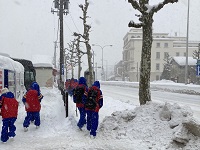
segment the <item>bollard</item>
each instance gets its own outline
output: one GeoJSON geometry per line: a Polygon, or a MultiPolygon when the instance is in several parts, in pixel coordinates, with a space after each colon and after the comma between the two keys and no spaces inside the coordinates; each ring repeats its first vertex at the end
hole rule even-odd
{"type": "Polygon", "coordinates": [[[64,96],[65,94],[65,105],[66,117],[68,117],[68,92],[65,92],[64,96]]]}
{"type": "Polygon", "coordinates": [[[65,89],[61,89],[61,93],[63,102],[64,102],[64,107],[65,105],[65,89]]]}
{"type": "Polygon", "coordinates": [[[65,89],[61,89],[62,98],[64,103],[65,110],[66,114],[66,117],[68,117],[68,93],[65,89]]]}

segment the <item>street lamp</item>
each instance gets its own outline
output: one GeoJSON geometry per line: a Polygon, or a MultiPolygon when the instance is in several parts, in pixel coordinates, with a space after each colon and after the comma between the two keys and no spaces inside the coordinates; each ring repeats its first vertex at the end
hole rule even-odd
{"type": "Polygon", "coordinates": [[[102,50],[102,72],[101,77],[102,75],[102,80],[105,80],[104,70],[103,65],[103,60],[104,62],[103,57],[103,49],[108,46],[112,47],[114,45],[105,45],[103,46],[95,44],[92,44],[92,46],[99,46],[102,50]]]}
{"type": "Polygon", "coordinates": [[[108,66],[107,62],[109,62],[107,60],[103,60],[106,61],[106,68],[105,79],[107,82],[107,74],[108,68],[107,70],[108,66]]]}
{"type": "Polygon", "coordinates": [[[188,82],[188,45],[189,31],[189,8],[190,0],[188,0],[188,6],[187,19],[187,36],[186,49],[186,59],[185,72],[185,84],[189,83],[188,82]]]}

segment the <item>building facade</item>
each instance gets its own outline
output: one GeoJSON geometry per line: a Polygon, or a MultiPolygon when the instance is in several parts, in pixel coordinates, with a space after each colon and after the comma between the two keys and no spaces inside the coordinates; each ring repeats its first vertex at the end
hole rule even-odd
{"type": "MultiPolygon", "coordinates": [[[[152,81],[156,80],[160,80],[160,77],[163,71],[164,66],[165,62],[164,60],[167,56],[168,54],[170,57],[179,56],[186,56],[186,37],[182,37],[174,36],[175,37],[168,36],[168,33],[153,33],[153,39],[151,51],[151,75],[150,80],[152,81]]],[[[139,82],[140,65],[142,46],[142,29],[140,29],[132,28],[124,37],[123,39],[124,43],[123,50],[122,55],[123,53],[122,66],[122,80],[129,79],[129,81],[134,82],[139,82]]],[[[194,50],[198,50],[198,46],[199,42],[189,42],[188,45],[188,57],[192,57],[194,50]]]]}

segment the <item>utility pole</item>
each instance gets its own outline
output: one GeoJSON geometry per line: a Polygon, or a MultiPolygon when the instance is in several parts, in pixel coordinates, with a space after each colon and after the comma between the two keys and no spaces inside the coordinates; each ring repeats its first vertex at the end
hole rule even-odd
{"type": "Polygon", "coordinates": [[[63,89],[64,89],[64,50],[63,52],[64,48],[63,33],[63,0],[60,0],[60,9],[59,13],[60,25],[60,88],[63,89]]]}
{"type": "Polygon", "coordinates": [[[67,15],[68,13],[68,8],[69,0],[54,0],[54,8],[55,6],[54,10],[52,7],[51,11],[54,15],[54,12],[55,14],[56,12],[59,17],[60,25],[60,81],[59,86],[60,90],[63,89],[64,89],[64,46],[63,29],[63,14],[67,15]]]}
{"type": "Polygon", "coordinates": [[[188,6],[187,19],[187,33],[186,46],[186,59],[185,72],[185,84],[188,84],[188,46],[189,32],[189,12],[190,4],[190,0],[188,0],[188,6]]]}
{"type": "Polygon", "coordinates": [[[56,51],[57,45],[57,41],[55,41],[54,44],[54,66],[55,70],[57,66],[56,63],[56,51]]]}
{"type": "Polygon", "coordinates": [[[59,91],[60,89],[62,96],[63,94],[63,100],[65,104],[66,110],[66,118],[68,115],[68,94],[65,90],[64,83],[64,46],[63,29],[63,14],[68,14],[68,10],[69,0],[54,0],[54,5],[55,9],[51,9],[51,11],[54,15],[54,12],[55,14],[56,12],[59,17],[60,25],[60,74],[59,91]]]}

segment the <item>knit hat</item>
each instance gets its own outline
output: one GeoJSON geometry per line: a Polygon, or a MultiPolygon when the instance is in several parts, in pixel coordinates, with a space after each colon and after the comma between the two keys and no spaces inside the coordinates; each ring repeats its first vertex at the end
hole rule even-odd
{"type": "Polygon", "coordinates": [[[4,87],[6,88],[4,88],[1,90],[1,94],[3,94],[9,92],[8,88],[4,87]]]}

